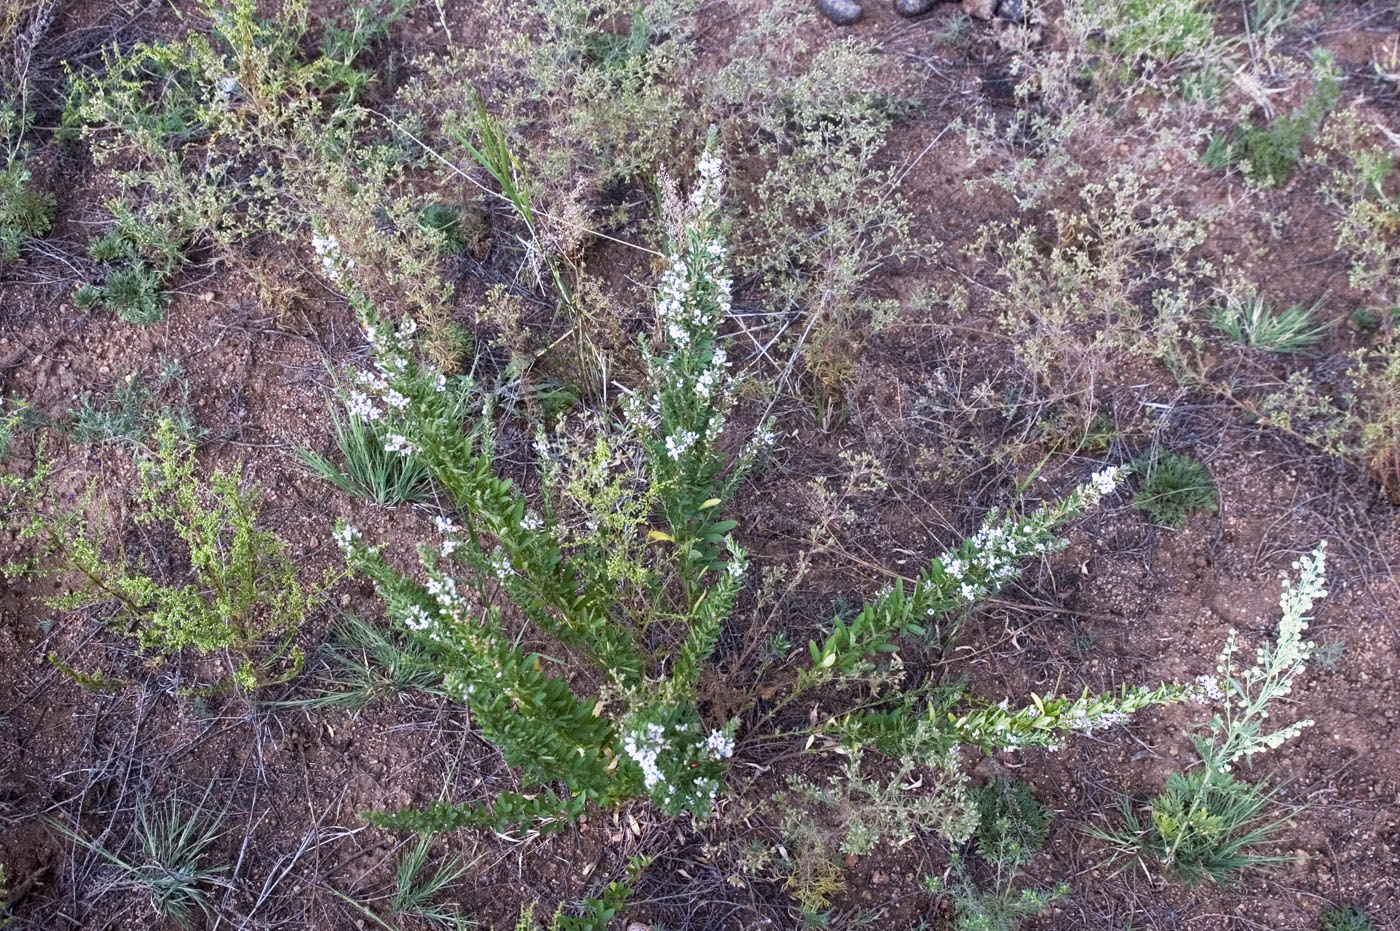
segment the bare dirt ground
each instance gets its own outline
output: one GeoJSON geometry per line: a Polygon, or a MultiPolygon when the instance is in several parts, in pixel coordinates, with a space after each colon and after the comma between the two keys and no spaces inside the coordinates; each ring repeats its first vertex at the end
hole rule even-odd
{"type": "MultiPolygon", "coordinates": [[[[1253,644],[1273,630],[1280,572],[1321,538],[1330,541],[1329,592],[1310,633],[1329,650],[1292,698],[1315,726],[1260,765],[1301,813],[1276,847],[1283,862],[1230,888],[1179,886],[1108,858],[1077,826],[1102,822],[1123,791],[1146,799],[1191,751],[1185,732],[1204,712],[1185,705],[1143,714],[1130,728],[1075,741],[1056,755],[1033,750],[978,763],[977,775],[1014,774],[1058,813],[1048,848],[1029,868],[1033,878],[1071,891],[1029,929],[1314,929],[1325,905],[1354,902],[1381,928],[1400,928],[1400,758],[1394,743],[1400,693],[1400,513],[1371,478],[1145,366],[1101,387],[1109,408],[1151,428],[1121,433],[1104,458],[1128,460],[1151,438],[1204,461],[1220,489],[1220,512],[1194,515],[1180,533],[1155,527],[1124,500],[1075,526],[1070,545],[967,620],[957,660],[983,695],[1111,689],[1125,683],[1188,680],[1211,670],[1229,628],[1253,644]]],[[[38,599],[50,590],[18,579],[0,585],[0,853],[17,928],[96,931],[161,927],[140,891],[113,885],[109,865],[54,834],[44,817],[79,820],[94,837],[128,831],[136,795],[203,794],[227,826],[211,850],[228,868],[214,889],[211,928],[353,929],[372,926],[336,892],[371,900],[390,889],[394,864],[412,838],[367,827],[358,813],[515,787],[500,754],[476,734],[465,710],[425,693],[390,699],[357,714],[268,707],[226,695],[195,704],[182,696],[180,664],[153,665],[89,614],[52,612],[38,599]],[[131,687],[89,692],[61,674],[48,655],[75,666],[122,670],[131,687]]],[[[410,543],[423,522],[411,509],[381,510],[336,492],[297,465],[294,448],[330,449],[327,368],[365,356],[354,314],[318,285],[303,256],[266,255],[277,276],[301,289],[292,313],[272,311],[243,271],[209,263],[182,273],[164,323],[139,328],[72,305],[101,188],[81,152],[52,145],[40,152],[41,180],[58,194],[58,221],[43,250],[0,272],[0,346],[4,391],[60,422],[87,397],[102,399],[133,371],[152,379],[167,362],[179,363],[194,419],[208,431],[200,468],[243,463],[245,477],[266,490],[262,516],[309,573],[340,563],[329,532],[342,514],[376,538],[410,543]]],[[[893,326],[864,336],[836,418],[821,418],[799,399],[775,407],[784,441],[780,459],[739,494],[737,538],[765,564],[795,561],[821,512],[811,490],[817,475],[840,481],[854,451],[878,461],[888,488],[852,493],[853,521],[832,527],[840,546],[821,552],[781,624],[795,644],[817,634],[837,603],[857,602],[883,583],[868,566],[906,573],[973,528],[988,502],[1008,502],[1013,478],[994,450],[1026,439],[1044,410],[995,404],[954,424],[933,414],[984,380],[1022,381],[975,287],[965,316],[906,304],[893,326]]],[[[464,833],[440,837],[436,854],[459,853],[475,863],[447,895],[470,919],[510,928],[521,906],[537,902],[542,918],[622,874],[629,855],[655,855],[623,916],[669,930],[797,927],[790,900],[779,882],[736,882],[717,828],[660,819],[640,804],[549,838],[464,833]]],[[[896,297],[993,277],[957,247],[1003,204],[963,188],[971,172],[959,141],[939,134],[960,111],[996,100],[1001,53],[988,29],[975,25],[951,45],[929,46],[928,35],[948,28],[952,6],[910,23],[873,1],[858,31],[922,70],[920,110],[899,125],[887,158],[915,166],[904,182],[921,231],[945,244],[940,253],[892,271],[880,286],[896,297]]],[[[923,890],[923,877],[947,868],[940,846],[919,842],[848,862],[846,889],[833,897],[832,927],[940,928],[950,913],[923,890]]],[[[1303,188],[1282,188],[1271,207],[1298,220],[1260,245],[1248,217],[1210,243],[1259,268],[1291,270],[1268,280],[1280,292],[1301,281],[1310,293],[1345,285],[1345,269],[1303,188]]],[[[95,37],[125,42],[174,28],[167,8],[65,7],[50,34],[55,56],[90,51],[95,37]]],[[[51,448],[64,489],[131,482],[128,448],[61,441],[51,448]]],[[[1325,5],[1318,30],[1344,67],[1358,67],[1387,27],[1374,5],[1325,5]]],[[[369,585],[352,579],[337,587],[330,606],[382,616],[369,585]]],[[[325,610],[301,630],[311,678],[334,611],[325,610]]],[[[1334,364],[1364,336],[1338,326],[1318,351],[1317,365],[1334,364]]],[[[467,269],[458,294],[458,317],[471,322],[486,271],[467,269]]],[[[403,58],[429,44],[436,13],[417,12],[403,58]]],[[[753,632],[728,631],[718,667],[742,682],[744,669],[725,669],[753,632]]],[[[502,470],[509,475],[527,435],[505,424],[502,470]]],[[[724,5],[717,3],[711,41],[725,40],[724,5]]],[[[1040,492],[1077,465],[1063,455],[1040,492]]],[[[7,531],[0,556],[21,554],[7,531]]],[[[278,697],[305,695],[306,677],[278,697]]],[[[1202,204],[1224,194],[1202,186],[1202,204]]],[[[459,27],[472,14],[452,4],[459,27]]],[[[725,682],[709,683],[720,706],[725,682]]]]}

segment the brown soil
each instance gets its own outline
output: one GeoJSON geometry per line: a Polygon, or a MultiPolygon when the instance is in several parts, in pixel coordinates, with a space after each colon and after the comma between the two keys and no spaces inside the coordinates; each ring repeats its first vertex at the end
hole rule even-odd
{"type": "MultiPolygon", "coordinates": [[[[1192,517],[1183,532],[1156,529],[1124,500],[1076,526],[1069,546],[966,621],[958,658],[975,689],[990,696],[1114,689],[1124,683],[1188,680],[1210,670],[1231,627],[1251,646],[1271,633],[1280,572],[1321,538],[1330,541],[1329,592],[1310,633],[1330,650],[1292,698],[1316,725],[1260,764],[1286,805],[1303,806],[1277,851],[1285,862],[1229,888],[1182,886],[1113,861],[1078,828],[1102,822],[1122,792],[1145,799],[1193,752],[1184,734],[1206,714],[1196,705],[1145,713],[1126,729],[1074,741],[1060,753],[1003,754],[976,769],[1023,778],[1058,814],[1049,847],[1029,868],[1029,881],[1069,883],[1069,895],[1028,929],[1313,929],[1328,904],[1362,905],[1378,928],[1400,928],[1400,758],[1393,744],[1400,698],[1400,514],[1365,473],[1251,424],[1220,400],[1186,394],[1160,370],[1126,370],[1102,389],[1105,406],[1135,423],[1153,405],[1153,436],[1207,463],[1220,489],[1220,513],[1192,517]]],[[[50,589],[13,580],[0,586],[0,851],[17,928],[96,931],[161,927],[142,892],[120,886],[110,864],[62,839],[46,822],[79,820],[88,836],[126,842],[135,798],[175,792],[221,814],[225,827],[210,858],[229,867],[212,886],[210,928],[352,929],[375,926],[338,894],[381,900],[412,837],[366,827],[358,813],[518,787],[498,752],[477,734],[463,708],[423,694],[381,702],[358,714],[271,708],[227,696],[197,703],[180,694],[182,663],[155,667],[88,613],[54,614],[38,599],[50,589]],[[46,659],[51,652],[76,668],[104,667],[138,683],[127,689],[85,692],[46,659]]],[[[141,328],[72,307],[102,189],[84,156],[52,145],[39,153],[40,179],[60,197],[49,249],[0,274],[2,390],[60,421],[87,396],[100,400],[133,370],[152,377],[167,359],[180,364],[195,420],[209,431],[201,468],[243,464],[245,476],[265,489],[263,523],[281,535],[308,574],[339,564],[329,531],[343,514],[372,538],[409,546],[425,524],[412,509],[381,510],[334,491],[297,466],[295,448],[329,449],[326,370],[365,354],[352,312],[317,284],[307,256],[267,256],[272,272],[304,291],[292,315],[261,306],[248,271],[213,265],[185,270],[164,324],[141,328]]],[[[819,634],[837,603],[854,603],[884,583],[868,566],[906,574],[976,525],[987,505],[1006,504],[1028,469],[996,459],[997,445],[1023,443],[1045,406],[940,419],[927,413],[990,379],[1022,380],[974,286],[967,317],[913,305],[888,330],[864,335],[836,417],[822,418],[800,400],[778,406],[784,453],[737,500],[738,537],[761,565],[793,562],[821,514],[810,487],[818,475],[839,486],[851,451],[879,462],[889,491],[854,493],[854,521],[831,524],[837,543],[823,552],[777,625],[797,645],[819,634]]],[[[623,875],[629,856],[653,856],[623,917],[659,928],[796,928],[791,900],[776,880],[736,881],[731,857],[748,840],[723,818],[703,827],[634,805],[549,838],[460,833],[438,839],[434,854],[460,853],[475,865],[446,895],[469,918],[504,929],[532,902],[542,918],[623,875]]],[[[905,298],[920,284],[936,295],[987,273],[958,248],[1005,205],[964,189],[971,169],[948,120],[978,101],[997,105],[1003,55],[989,30],[976,25],[951,46],[929,48],[926,35],[946,28],[952,6],[910,23],[873,0],[856,31],[927,70],[916,115],[900,125],[887,158],[902,167],[921,232],[946,248],[887,276],[879,287],[905,298]]],[[[939,928],[951,913],[924,891],[923,876],[945,872],[947,850],[925,838],[846,863],[846,889],[833,898],[832,927],[939,928]]],[[[1279,237],[1267,237],[1247,214],[1211,242],[1262,269],[1292,269],[1269,277],[1270,291],[1308,297],[1345,286],[1346,259],[1335,254],[1318,196],[1300,183],[1275,193],[1267,209],[1298,219],[1279,237]]],[[[92,46],[86,35],[147,36],[179,30],[163,8],[120,19],[103,4],[74,4],[51,28],[52,43],[72,57],[92,46]]],[[[1362,68],[1383,36],[1377,5],[1325,3],[1312,17],[1345,68],[1362,68]]],[[[131,482],[127,447],[60,442],[53,449],[63,490],[131,482]]],[[[745,680],[739,657],[768,630],[728,630],[716,661],[724,679],[745,680]]],[[[405,55],[436,47],[436,9],[423,3],[408,25],[405,55]]],[[[375,619],[383,614],[367,583],[345,582],[332,602],[375,619]]],[[[1061,456],[1032,494],[1064,489],[1091,457],[1061,456]]],[[[1339,326],[1315,363],[1333,365],[1363,337],[1339,326]]],[[[312,659],[334,612],[309,618],[299,640],[312,659]]],[[[507,422],[500,440],[506,472],[529,432],[507,422]]],[[[1147,433],[1123,433],[1108,456],[1124,462],[1146,445],[1147,433]]],[[[473,28],[467,4],[447,4],[454,34],[473,28]]],[[[721,43],[732,28],[720,3],[706,41],[721,43]]],[[[807,764],[754,754],[747,763],[792,772],[807,764]]],[[[737,704],[719,681],[707,684],[717,709],[737,704]]],[[[484,283],[466,281],[460,299],[464,317],[484,283]]],[[[1223,196],[1223,183],[1198,190],[1203,203],[1223,196]]],[[[6,531],[0,557],[20,554],[6,531]]],[[[283,693],[307,695],[305,679],[283,693]]]]}

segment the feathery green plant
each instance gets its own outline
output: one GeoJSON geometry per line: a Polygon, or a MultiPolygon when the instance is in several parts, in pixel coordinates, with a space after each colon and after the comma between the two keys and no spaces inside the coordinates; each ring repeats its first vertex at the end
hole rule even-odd
{"type": "Polygon", "coordinates": [[[1217,510],[1217,492],[1212,478],[1205,466],[1189,456],[1171,451],[1157,451],[1141,456],[1132,463],[1132,469],[1141,476],[1140,487],[1133,500],[1134,508],[1147,514],[1159,525],[1181,529],[1187,516],[1195,509],[1213,513],[1217,510]]]}
{"type": "Polygon", "coordinates": [[[1374,926],[1365,912],[1354,906],[1347,906],[1328,909],[1323,912],[1321,918],[1322,931],[1373,931],[1374,926]]]}

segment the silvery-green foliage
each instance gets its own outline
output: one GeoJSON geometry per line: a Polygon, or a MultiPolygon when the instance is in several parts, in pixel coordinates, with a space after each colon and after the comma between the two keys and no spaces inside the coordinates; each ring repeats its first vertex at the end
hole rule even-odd
{"type": "Polygon", "coordinates": [[[1237,633],[1232,628],[1217,663],[1217,676],[1202,676],[1198,681],[1201,699],[1215,702],[1217,711],[1209,726],[1209,741],[1201,743],[1206,764],[1223,772],[1243,757],[1248,761],[1255,755],[1276,748],[1314,723],[1303,719],[1271,731],[1264,728],[1272,706],[1288,696],[1316,646],[1303,638],[1314,604],[1325,596],[1325,541],[1292,565],[1300,573],[1296,583],[1284,575],[1280,603],[1281,616],[1275,641],[1262,643],[1256,650],[1254,666],[1243,668],[1236,657],[1237,633]]]}

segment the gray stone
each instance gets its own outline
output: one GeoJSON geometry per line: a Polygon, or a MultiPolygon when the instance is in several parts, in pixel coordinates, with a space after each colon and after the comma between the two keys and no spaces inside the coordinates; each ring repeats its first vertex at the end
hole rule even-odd
{"type": "Polygon", "coordinates": [[[835,24],[844,26],[854,24],[860,20],[863,14],[863,9],[860,4],[851,0],[817,0],[817,7],[825,16],[835,24]]]}

